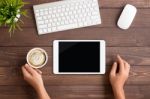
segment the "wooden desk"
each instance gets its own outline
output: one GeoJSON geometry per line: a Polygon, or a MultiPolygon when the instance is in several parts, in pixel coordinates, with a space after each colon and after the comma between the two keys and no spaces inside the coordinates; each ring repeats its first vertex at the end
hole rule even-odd
{"type": "Polygon", "coordinates": [[[127,99],[150,99],[150,0],[99,0],[100,4],[102,20],[103,21],[102,25],[84,28],[72,30],[65,31],[57,33],[50,34],[39,36],[37,34],[36,27],[34,19],[32,5],[46,2],[59,1],[57,0],[24,0],[32,3],[24,7],[29,10],[29,14],[30,18],[22,18],[25,23],[23,27],[23,31],[16,31],[12,38],[10,38],[8,32],[7,33],[8,28],[0,28],[0,82],[0,99],[36,99],[34,90],[23,80],[21,70],[21,65],[25,64],[26,60],[25,58],[27,53],[29,49],[36,47],[42,47],[48,52],[49,58],[48,64],[42,69],[44,81],[49,94],[51,95],[52,99],[113,99],[113,94],[109,83],[108,76],[110,68],[112,63],[115,59],[116,54],[120,54],[124,58],[132,65],[131,70],[130,76],[125,88],[127,99]],[[52,72],[52,41],[56,39],[92,39],[96,40],[98,39],[102,39],[106,40],[107,44],[107,71],[106,75],[54,75],[52,72]],[[125,31],[119,29],[116,25],[117,20],[123,8],[126,3],[132,4],[138,7],[138,12],[135,20],[130,29],[125,31]]]}

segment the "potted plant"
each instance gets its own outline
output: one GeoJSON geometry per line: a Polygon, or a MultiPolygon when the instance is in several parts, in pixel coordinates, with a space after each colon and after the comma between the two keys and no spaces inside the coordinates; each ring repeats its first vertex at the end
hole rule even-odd
{"type": "Polygon", "coordinates": [[[19,24],[24,22],[20,19],[21,15],[26,16],[27,16],[27,10],[22,10],[22,7],[26,4],[28,3],[24,2],[22,1],[24,0],[0,0],[0,26],[8,26],[9,28],[10,37],[12,34],[17,29],[22,30],[20,26],[21,25],[19,24]]]}

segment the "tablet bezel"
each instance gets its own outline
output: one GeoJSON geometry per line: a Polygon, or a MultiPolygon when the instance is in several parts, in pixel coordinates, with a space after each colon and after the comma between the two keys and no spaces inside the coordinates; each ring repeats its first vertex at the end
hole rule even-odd
{"type": "Polygon", "coordinates": [[[104,40],[54,40],[53,43],[53,73],[56,74],[105,74],[106,64],[105,60],[106,62],[106,54],[105,53],[106,49],[106,45],[104,40]],[[59,42],[100,42],[100,72],[59,72],[59,42]]]}

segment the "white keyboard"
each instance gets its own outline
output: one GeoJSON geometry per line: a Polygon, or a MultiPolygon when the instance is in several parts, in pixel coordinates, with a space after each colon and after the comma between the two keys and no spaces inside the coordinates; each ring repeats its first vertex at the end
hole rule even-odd
{"type": "Polygon", "coordinates": [[[62,0],[64,1],[59,1],[51,3],[42,4],[33,6],[34,10],[35,17],[37,26],[38,33],[39,35],[44,34],[56,32],[65,30],[78,28],[90,26],[101,24],[101,20],[100,13],[99,9],[98,0],[62,0]]]}

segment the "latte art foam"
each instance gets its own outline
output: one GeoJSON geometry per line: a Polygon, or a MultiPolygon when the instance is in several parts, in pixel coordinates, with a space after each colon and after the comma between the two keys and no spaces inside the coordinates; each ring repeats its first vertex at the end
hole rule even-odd
{"type": "Polygon", "coordinates": [[[36,66],[40,66],[40,65],[44,64],[44,63],[46,59],[45,55],[42,51],[38,50],[34,50],[36,51],[31,52],[29,56],[29,61],[32,65],[36,66]]]}
{"type": "Polygon", "coordinates": [[[48,56],[45,50],[41,48],[34,48],[30,50],[27,54],[26,58],[27,62],[31,67],[36,68],[41,68],[46,65],[46,64],[48,60],[48,56]]]}

